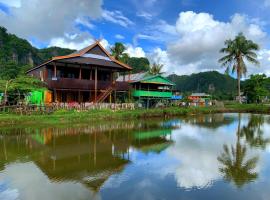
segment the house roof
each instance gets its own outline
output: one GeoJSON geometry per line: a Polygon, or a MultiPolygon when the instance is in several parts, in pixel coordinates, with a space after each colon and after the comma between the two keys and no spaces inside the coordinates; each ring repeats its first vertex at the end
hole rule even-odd
{"type": "Polygon", "coordinates": [[[101,42],[97,41],[91,45],[73,53],[68,55],[62,56],[58,56],[54,57],[50,60],[42,64],[27,71],[27,73],[28,73],[45,65],[55,61],[61,61],[70,62],[73,60],[71,59],[76,59],[77,63],[86,64],[96,64],[103,65],[103,63],[107,63],[108,64],[104,66],[121,67],[127,70],[131,70],[132,68],[126,64],[121,62],[117,60],[112,56],[110,54],[100,43],[101,42]],[[87,58],[89,59],[84,59],[87,58]]]}
{"type": "MultiPolygon", "coordinates": [[[[142,73],[131,74],[129,78],[129,82],[132,83],[140,82],[143,83],[162,84],[165,85],[176,85],[173,82],[166,78],[161,75],[152,75],[146,72],[140,72],[142,73]]],[[[123,76],[119,76],[121,77],[118,77],[117,81],[124,81],[124,77],[123,76]]]]}

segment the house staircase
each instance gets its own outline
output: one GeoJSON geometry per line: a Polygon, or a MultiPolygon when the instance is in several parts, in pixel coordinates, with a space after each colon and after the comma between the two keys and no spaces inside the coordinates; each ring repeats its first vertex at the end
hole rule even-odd
{"type": "Polygon", "coordinates": [[[100,103],[104,101],[113,91],[115,87],[115,84],[114,83],[112,84],[103,92],[99,95],[97,97],[95,103],[100,103]]]}

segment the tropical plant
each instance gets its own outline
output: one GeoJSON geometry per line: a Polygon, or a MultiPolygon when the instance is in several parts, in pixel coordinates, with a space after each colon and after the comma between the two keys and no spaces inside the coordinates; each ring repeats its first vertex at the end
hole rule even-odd
{"type": "Polygon", "coordinates": [[[162,72],[163,74],[162,69],[164,65],[162,64],[156,63],[154,62],[151,66],[149,70],[149,73],[153,75],[155,75],[162,74],[162,72]]]}
{"type": "Polygon", "coordinates": [[[268,80],[265,74],[259,75],[261,74],[257,74],[255,75],[251,75],[250,78],[245,81],[243,85],[244,87],[243,86],[244,95],[246,95],[249,103],[258,103],[262,101],[264,99],[261,99],[269,95],[269,89],[265,86],[267,86],[267,82],[268,80]]]}
{"type": "Polygon", "coordinates": [[[246,60],[251,63],[257,65],[259,65],[259,61],[257,60],[257,56],[255,52],[255,51],[259,50],[259,45],[250,40],[247,40],[243,33],[239,33],[233,40],[230,39],[225,41],[225,47],[220,50],[221,53],[225,53],[226,55],[220,59],[219,60],[219,61],[222,65],[226,67],[226,72],[227,74],[231,70],[232,73],[237,73],[238,85],[238,93],[239,103],[241,103],[241,96],[240,81],[243,75],[246,75],[247,71],[247,67],[245,63],[245,59],[246,60]]]}
{"type": "Polygon", "coordinates": [[[122,43],[118,42],[116,42],[113,47],[110,48],[112,55],[113,57],[114,55],[115,59],[120,61],[121,57],[123,56],[124,52],[126,49],[126,48],[122,43]]]}

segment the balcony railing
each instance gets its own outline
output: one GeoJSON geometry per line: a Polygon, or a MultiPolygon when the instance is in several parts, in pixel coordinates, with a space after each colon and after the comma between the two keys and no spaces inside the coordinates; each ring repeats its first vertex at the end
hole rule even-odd
{"type": "Polygon", "coordinates": [[[155,91],[139,90],[134,90],[132,93],[133,96],[136,97],[151,97],[166,98],[171,98],[173,94],[172,93],[171,91],[155,91]]]}
{"type": "MultiPolygon", "coordinates": [[[[93,80],[78,79],[68,78],[58,78],[55,80],[50,79],[46,80],[49,89],[61,89],[80,90],[94,90],[95,88],[95,81],[93,80]]],[[[129,85],[128,82],[116,82],[115,85],[115,89],[119,91],[125,91],[129,89],[129,85]]],[[[102,81],[98,80],[97,83],[97,89],[100,90],[105,90],[112,84],[111,81],[102,81]]]]}

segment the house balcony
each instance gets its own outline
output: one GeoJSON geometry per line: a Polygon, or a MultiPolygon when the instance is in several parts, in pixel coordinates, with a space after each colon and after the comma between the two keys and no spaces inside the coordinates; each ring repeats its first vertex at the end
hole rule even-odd
{"type": "Polygon", "coordinates": [[[170,91],[156,91],[140,90],[135,90],[132,92],[132,96],[135,97],[148,97],[163,98],[171,98],[173,95],[174,94],[170,91]]]}
{"type": "MultiPolygon", "coordinates": [[[[84,90],[88,91],[91,90],[95,90],[95,81],[93,80],[80,79],[68,78],[59,78],[55,79],[48,79],[45,81],[47,84],[49,89],[54,90],[52,89],[61,90],[84,90]]],[[[129,86],[128,82],[118,82],[118,80],[115,84],[115,89],[118,91],[125,91],[129,90],[129,86]]],[[[102,81],[98,80],[97,83],[97,90],[105,90],[113,83],[110,81],[102,81]]]]}

